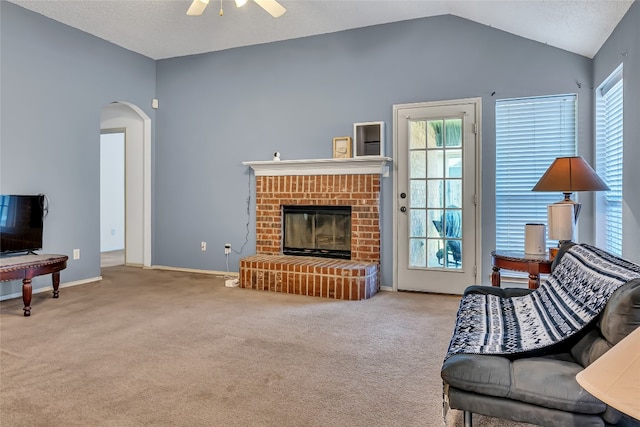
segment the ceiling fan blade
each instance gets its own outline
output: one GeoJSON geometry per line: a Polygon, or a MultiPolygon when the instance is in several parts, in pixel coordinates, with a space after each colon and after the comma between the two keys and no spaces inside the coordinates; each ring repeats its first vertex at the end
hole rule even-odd
{"type": "Polygon", "coordinates": [[[275,0],[254,0],[255,2],[275,18],[282,16],[286,12],[286,8],[284,7],[275,0]]]}
{"type": "Polygon", "coordinates": [[[193,1],[189,8],[187,12],[187,15],[192,16],[201,16],[209,2],[209,0],[193,0],[193,1]]]}

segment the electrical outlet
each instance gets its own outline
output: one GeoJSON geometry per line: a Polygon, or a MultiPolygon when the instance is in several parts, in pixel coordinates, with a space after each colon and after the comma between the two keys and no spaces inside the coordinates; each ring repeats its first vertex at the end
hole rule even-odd
{"type": "Polygon", "coordinates": [[[225,255],[226,255],[230,254],[231,250],[231,244],[229,243],[225,243],[224,247],[224,251],[225,255]]]}
{"type": "Polygon", "coordinates": [[[80,249],[74,249],[73,252],[73,259],[76,260],[80,259],[80,249]]]}
{"type": "Polygon", "coordinates": [[[202,241],[201,244],[201,251],[206,251],[207,243],[204,241],[202,241]]]}

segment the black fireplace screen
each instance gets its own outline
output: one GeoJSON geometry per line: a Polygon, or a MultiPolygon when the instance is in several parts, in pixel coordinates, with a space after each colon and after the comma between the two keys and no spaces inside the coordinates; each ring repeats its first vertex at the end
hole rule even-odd
{"type": "Polygon", "coordinates": [[[288,255],[315,256],[321,257],[347,259],[351,259],[351,206],[307,206],[293,205],[291,206],[283,206],[283,254],[288,255]]]}

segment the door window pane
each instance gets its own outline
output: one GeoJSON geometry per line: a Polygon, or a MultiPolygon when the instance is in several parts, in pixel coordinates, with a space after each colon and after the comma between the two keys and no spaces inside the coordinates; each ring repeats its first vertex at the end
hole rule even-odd
{"type": "Polygon", "coordinates": [[[410,250],[409,261],[410,267],[426,267],[426,239],[414,239],[413,237],[410,241],[410,250]]]}
{"type": "Polygon", "coordinates": [[[441,268],[442,264],[439,261],[438,255],[441,254],[441,249],[443,246],[443,240],[439,239],[428,239],[428,267],[435,268],[441,268]]]}
{"type": "Polygon", "coordinates": [[[459,149],[455,149],[453,150],[446,150],[446,178],[462,178],[462,151],[459,149]]]}
{"type": "Polygon", "coordinates": [[[442,147],[443,120],[438,120],[434,121],[427,121],[427,148],[437,148],[442,147]]]}
{"type": "Polygon", "coordinates": [[[409,121],[409,149],[424,149],[426,146],[427,133],[426,130],[426,121],[409,121]]]}
{"type": "Polygon", "coordinates": [[[440,178],[444,177],[444,164],[443,160],[444,156],[444,150],[429,150],[427,154],[427,178],[440,178]]]}
{"type": "Polygon", "coordinates": [[[425,208],[426,204],[426,181],[422,180],[412,180],[410,183],[410,207],[415,208],[425,208]]]}
{"type": "Polygon", "coordinates": [[[410,215],[411,223],[410,229],[410,233],[412,237],[426,237],[426,232],[427,228],[426,221],[426,211],[419,209],[411,209],[410,215]]]}
{"type": "Polygon", "coordinates": [[[446,181],[445,202],[446,207],[462,207],[462,179],[451,179],[446,181]]]}
{"type": "Polygon", "coordinates": [[[444,180],[429,180],[427,186],[427,191],[428,203],[426,207],[431,208],[443,208],[444,194],[443,195],[444,185],[444,180]]]}
{"type": "Polygon", "coordinates": [[[445,143],[446,147],[454,148],[457,147],[462,147],[462,119],[449,119],[445,121],[445,143]]]}
{"type": "Polygon", "coordinates": [[[426,151],[410,151],[410,178],[426,178],[426,151]]]}
{"type": "Polygon", "coordinates": [[[426,237],[433,238],[439,238],[442,226],[441,225],[441,219],[443,214],[443,210],[429,209],[427,213],[428,220],[427,218],[428,236],[426,237]]]}

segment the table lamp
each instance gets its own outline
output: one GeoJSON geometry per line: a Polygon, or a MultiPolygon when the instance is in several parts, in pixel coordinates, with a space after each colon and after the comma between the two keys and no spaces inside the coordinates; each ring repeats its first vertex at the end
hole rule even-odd
{"type": "Polygon", "coordinates": [[[639,327],[587,367],[576,375],[577,382],[590,394],[614,408],[636,419],[640,419],[640,327],[639,327]]]}
{"type": "Polygon", "coordinates": [[[578,191],[596,191],[609,190],[608,186],[604,183],[591,166],[580,156],[556,158],[531,191],[546,192],[558,191],[564,193],[564,200],[548,206],[549,238],[562,241],[571,241],[582,205],[571,200],[571,193],[578,191]]]}

